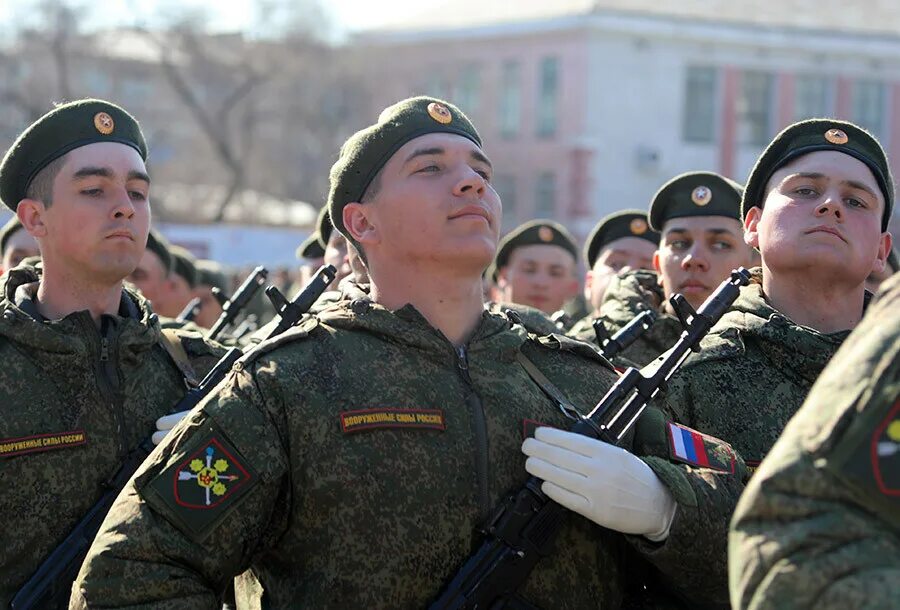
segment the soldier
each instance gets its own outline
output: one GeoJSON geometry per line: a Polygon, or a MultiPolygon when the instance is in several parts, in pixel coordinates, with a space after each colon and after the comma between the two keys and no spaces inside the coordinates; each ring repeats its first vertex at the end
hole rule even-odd
{"type": "Polygon", "coordinates": [[[577,249],[574,239],[564,227],[552,221],[539,219],[525,223],[510,232],[500,243],[491,275],[497,285],[501,301],[529,306],[549,314],[556,312],[578,292],[578,282],[575,276],[577,249]]]}
{"type": "Polygon", "coordinates": [[[601,305],[609,283],[618,273],[641,269],[653,270],[653,256],[659,245],[659,233],[650,229],[646,213],[636,210],[626,210],[604,217],[594,228],[588,238],[584,250],[584,256],[588,270],[585,277],[585,296],[592,310],[590,314],[574,324],[568,334],[590,341],[595,341],[595,335],[592,325],[594,320],[600,316],[601,305]]]}
{"type": "MultiPolygon", "coordinates": [[[[873,269],[881,270],[891,246],[891,235],[886,231],[893,204],[894,188],[884,151],[872,135],[850,123],[828,119],[816,119],[793,124],[778,134],[753,167],[742,198],[746,242],[761,252],[762,266],[731,308],[701,344],[700,352],[691,356],[670,381],[666,399],[679,423],[730,442],[751,466],[759,463],[802,403],[816,378],[863,314],[866,298],[865,279],[873,269]]],[[[709,585],[721,594],[714,601],[728,603],[723,527],[730,517],[737,499],[733,489],[711,489],[700,503],[709,520],[710,528],[692,535],[717,540],[723,545],[721,558],[709,570],[709,585]]],[[[650,558],[665,570],[668,563],[683,560],[663,548],[650,558]]]]}
{"type": "MultiPolygon", "coordinates": [[[[690,172],[674,178],[661,187],[651,202],[649,215],[650,227],[662,233],[659,248],[652,257],[653,271],[637,271],[612,278],[601,308],[604,323],[610,333],[616,332],[642,311],[650,309],[658,314],[653,326],[620,355],[625,359],[644,366],[674,344],[683,329],[667,299],[677,293],[682,294],[694,308],[698,308],[709,295],[736,267],[750,267],[755,259],[752,248],[743,241],[743,231],[740,219],[741,186],[713,172],[690,172]]],[[[586,340],[596,340],[589,325],[582,324],[576,337],[586,340]]]]}
{"type": "Polygon", "coordinates": [[[144,252],[137,266],[129,275],[127,280],[140,290],[141,294],[149,301],[156,313],[168,317],[173,317],[179,313],[172,314],[173,308],[167,304],[172,290],[170,276],[174,263],[168,243],[160,233],[151,228],[148,234],[147,244],[144,252]]]}
{"type": "MultiPolygon", "coordinates": [[[[354,243],[369,269],[370,296],[337,303],[239,362],[219,390],[178,425],[118,498],[82,569],[70,607],[216,608],[228,579],[250,567],[237,588],[237,600],[248,607],[368,607],[421,608],[434,598],[471,551],[475,532],[499,499],[526,479],[519,447],[527,419],[563,427],[568,421],[547,393],[551,382],[581,409],[589,409],[617,377],[587,344],[551,338],[540,340],[506,318],[483,310],[480,277],[496,252],[501,205],[490,183],[492,169],[474,127],[456,107],[437,99],[421,97],[404,100],[383,111],[377,123],[351,136],[332,169],[329,208],[337,230],[354,243]],[[526,374],[523,357],[547,378],[539,384],[526,374]]],[[[557,553],[538,564],[521,595],[543,607],[618,607],[627,570],[622,553],[625,538],[611,529],[663,540],[676,502],[668,486],[693,493],[681,468],[660,457],[640,458],[611,446],[622,475],[634,479],[642,497],[619,497],[603,529],[575,516],[562,530],[557,553]]]]}
{"type": "MultiPolygon", "coordinates": [[[[26,231],[38,240],[42,256],[42,270],[22,265],[8,272],[0,283],[0,355],[7,364],[0,371],[3,407],[0,411],[0,467],[4,483],[0,489],[0,550],[0,606],[5,607],[45,558],[107,489],[106,485],[126,458],[149,436],[155,420],[169,411],[185,393],[185,380],[204,374],[221,352],[190,335],[163,335],[145,299],[123,287],[123,280],[135,268],[144,251],[150,220],[149,181],[144,162],[148,151],[136,120],[120,107],[100,100],[82,100],[57,107],[33,123],[14,143],[0,165],[0,197],[17,215],[26,231]]],[[[69,583],[55,583],[67,591],[69,583]]]]}
{"type": "Polygon", "coordinates": [[[40,256],[40,252],[36,241],[28,232],[23,230],[21,223],[15,215],[0,229],[0,256],[2,256],[2,263],[0,263],[0,273],[16,266],[26,258],[40,256]]]}
{"type": "Polygon", "coordinates": [[[196,266],[196,259],[190,251],[180,246],[170,245],[169,249],[172,256],[173,266],[169,277],[170,283],[170,291],[166,302],[167,312],[158,312],[162,315],[171,318],[177,317],[194,297],[194,291],[197,287],[198,273],[196,266]]]}
{"type": "Polygon", "coordinates": [[[825,369],[797,414],[790,422],[750,482],[737,507],[729,542],[729,566],[732,607],[737,610],[760,610],[782,608],[814,608],[818,610],[842,610],[848,608],[895,608],[900,598],[900,315],[900,275],[892,276],[856,328],[825,369]]]}
{"type": "Polygon", "coordinates": [[[193,321],[200,327],[208,329],[214,325],[223,311],[222,305],[213,293],[213,288],[219,289],[220,294],[229,295],[229,284],[228,279],[221,265],[212,260],[198,260],[195,265],[197,272],[197,283],[192,296],[201,299],[199,311],[193,321]]]}

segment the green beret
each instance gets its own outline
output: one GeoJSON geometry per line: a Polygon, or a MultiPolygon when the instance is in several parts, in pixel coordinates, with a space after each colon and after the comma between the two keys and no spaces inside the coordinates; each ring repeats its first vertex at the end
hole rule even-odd
{"type": "Polygon", "coordinates": [[[25,198],[27,187],[39,171],[58,158],[79,147],[98,142],[115,142],[131,146],[146,160],[147,150],[143,135],[136,120],[122,108],[105,101],[94,99],[84,99],[58,106],[34,122],[20,135],[7,152],[0,166],[0,198],[6,206],[15,211],[20,201],[25,198]]]}
{"type": "Polygon", "coordinates": [[[500,242],[490,276],[496,283],[498,271],[508,264],[511,254],[517,248],[532,245],[549,245],[561,247],[567,251],[577,260],[578,252],[575,240],[565,227],[551,220],[538,219],[523,224],[509,232],[500,242]]]}
{"type": "Polygon", "coordinates": [[[334,229],[334,226],[331,221],[328,206],[324,206],[320,211],[317,221],[317,229],[316,233],[321,247],[323,251],[323,255],[334,229]]]}
{"type": "Polygon", "coordinates": [[[155,229],[151,228],[148,234],[148,238],[146,248],[156,254],[160,260],[167,274],[172,273],[174,262],[167,240],[155,229]]]}
{"type": "Polygon", "coordinates": [[[173,272],[185,279],[191,288],[197,287],[198,279],[198,274],[196,266],[196,259],[191,252],[180,246],[172,245],[169,247],[173,260],[173,272]]]}
{"type": "Polygon", "coordinates": [[[644,239],[658,246],[660,239],[659,233],[650,229],[646,213],[639,210],[624,210],[606,216],[594,227],[585,244],[584,255],[588,268],[592,268],[598,256],[603,248],[610,243],[618,239],[628,237],[636,237],[644,239]]]}
{"type": "Polygon", "coordinates": [[[332,167],[330,173],[330,187],[327,204],[333,225],[338,231],[347,236],[342,217],[343,207],[348,203],[361,201],[366,190],[380,170],[403,145],[416,138],[431,133],[449,133],[466,137],[480,147],[482,142],[475,128],[466,116],[454,105],[436,98],[420,96],[403,100],[385,109],[380,115],[376,123],[352,135],[341,148],[338,160],[332,167]]]}
{"type": "Polygon", "coordinates": [[[792,124],[779,133],[759,157],[749,176],[741,205],[742,218],[754,206],[762,207],[766,194],[766,186],[770,178],[777,170],[796,158],[815,151],[834,150],[858,159],[870,169],[885,199],[885,208],[882,220],[882,231],[886,231],[892,212],[894,197],[894,185],[885,151],[874,136],[855,124],[834,119],[811,119],[792,124]]]}
{"type": "Polygon", "coordinates": [[[197,284],[213,287],[217,287],[224,292],[229,292],[228,279],[221,265],[214,261],[201,259],[196,261],[195,265],[197,274],[197,284]]]}
{"type": "Polygon", "coordinates": [[[24,228],[16,215],[13,215],[0,230],[0,255],[1,257],[6,250],[7,244],[11,237],[18,231],[24,228]]]}
{"type": "Polygon", "coordinates": [[[320,243],[318,232],[316,230],[306,238],[295,251],[295,254],[298,259],[313,259],[322,258],[324,255],[324,249],[320,243]]]}
{"type": "Polygon", "coordinates": [[[659,189],[651,201],[649,216],[650,226],[655,230],[660,231],[667,220],[674,218],[700,216],[723,216],[741,221],[741,199],[743,192],[741,185],[725,177],[713,172],[698,171],[681,174],[670,180],[659,189]]]}

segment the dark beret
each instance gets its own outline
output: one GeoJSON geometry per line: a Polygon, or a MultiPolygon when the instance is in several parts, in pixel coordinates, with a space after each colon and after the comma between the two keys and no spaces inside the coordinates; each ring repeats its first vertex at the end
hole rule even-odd
{"type": "Polygon", "coordinates": [[[316,230],[306,238],[298,247],[295,252],[296,258],[301,259],[313,259],[322,258],[324,255],[324,249],[320,243],[318,232],[316,230]]]}
{"type": "Polygon", "coordinates": [[[540,219],[527,222],[512,230],[500,241],[495,259],[490,272],[490,277],[496,282],[498,271],[508,264],[510,256],[516,248],[532,245],[551,245],[561,247],[567,251],[577,260],[578,252],[575,240],[565,227],[551,220],[540,219]]]}
{"type": "Polygon", "coordinates": [[[646,213],[639,210],[625,210],[605,216],[594,228],[587,239],[584,250],[584,255],[588,268],[592,268],[598,256],[604,247],[615,240],[626,237],[636,237],[644,239],[658,246],[660,239],[659,233],[650,229],[646,213]]]}
{"type": "Polygon", "coordinates": [[[698,171],[682,174],[670,180],[661,187],[654,196],[650,205],[649,219],[651,227],[660,232],[667,219],[696,216],[723,216],[741,221],[741,199],[743,192],[741,185],[725,177],[713,172],[698,171]]]}
{"type": "Polygon", "coordinates": [[[0,255],[1,257],[6,250],[7,244],[11,237],[18,231],[24,228],[17,216],[13,215],[0,230],[0,255]]]}
{"type": "Polygon", "coordinates": [[[201,285],[212,287],[216,287],[225,293],[229,291],[228,279],[221,265],[214,261],[201,259],[195,262],[195,266],[197,274],[197,283],[201,285]]]}
{"type": "Polygon", "coordinates": [[[748,178],[741,205],[742,218],[754,206],[762,207],[766,194],[765,189],[770,178],[777,170],[800,156],[816,151],[835,150],[856,158],[870,169],[885,199],[885,208],[882,220],[882,231],[886,231],[892,212],[894,197],[894,185],[885,151],[873,135],[853,123],[832,119],[811,119],[792,124],[779,133],[759,157],[748,178]]]}
{"type": "Polygon", "coordinates": [[[39,171],[58,158],[79,147],[98,142],[115,142],[131,146],[146,160],[147,150],[143,135],[137,121],[123,109],[106,101],[94,99],[84,99],[58,106],[34,122],[20,135],[7,152],[0,166],[0,198],[6,206],[15,211],[20,201],[25,198],[27,187],[39,171]]]}
{"type": "Polygon", "coordinates": [[[197,287],[198,279],[198,272],[196,266],[196,258],[185,248],[175,245],[169,247],[173,260],[173,272],[185,279],[191,288],[197,287]]]}
{"type": "Polygon", "coordinates": [[[324,205],[319,214],[317,221],[317,227],[316,234],[318,237],[319,243],[323,251],[323,255],[329,241],[334,230],[334,226],[331,220],[328,207],[324,205]]]}
{"type": "Polygon", "coordinates": [[[169,249],[170,246],[165,238],[155,229],[151,228],[148,234],[146,249],[150,250],[156,254],[160,260],[167,274],[172,272],[174,263],[172,255],[169,249]]]}
{"type": "Polygon", "coordinates": [[[480,147],[481,139],[472,123],[458,108],[448,102],[436,98],[421,96],[401,101],[385,109],[380,115],[376,123],[352,135],[341,148],[338,160],[332,167],[330,173],[330,187],[327,205],[333,225],[339,232],[348,237],[342,218],[342,210],[347,203],[359,202],[376,175],[398,149],[411,140],[430,133],[452,133],[468,138],[480,147]]]}

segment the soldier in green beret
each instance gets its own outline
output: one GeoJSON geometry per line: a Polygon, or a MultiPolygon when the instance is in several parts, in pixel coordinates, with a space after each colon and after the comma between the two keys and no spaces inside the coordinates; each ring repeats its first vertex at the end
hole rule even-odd
{"type": "MultiPolygon", "coordinates": [[[[5,607],[46,557],[106,491],[108,481],[141,442],[150,436],[155,420],[168,412],[185,393],[185,380],[201,377],[222,353],[195,336],[176,334],[165,336],[144,297],[123,287],[123,280],[135,268],[144,251],[150,222],[150,181],[145,165],[147,150],[138,122],[122,108],[101,100],[81,100],[53,108],[21,134],[0,164],[0,197],[39,244],[42,257],[41,269],[22,264],[6,273],[0,281],[0,356],[6,364],[0,370],[0,468],[4,482],[0,489],[0,606],[5,607]]],[[[56,582],[54,586],[66,592],[70,583],[56,582]]]]}
{"type": "Polygon", "coordinates": [[[154,311],[161,316],[173,319],[180,312],[170,305],[173,283],[171,276],[174,265],[174,260],[170,251],[170,246],[165,238],[156,230],[151,228],[148,234],[147,245],[143,254],[137,266],[127,278],[129,282],[139,289],[141,293],[150,303],[154,311]]]}
{"type": "Polygon", "coordinates": [[[298,286],[306,285],[318,268],[323,264],[325,251],[320,242],[318,231],[317,229],[305,239],[296,250],[296,256],[301,262],[298,272],[298,286]]]}
{"type": "Polygon", "coordinates": [[[729,569],[732,607],[736,610],[761,610],[789,608],[814,608],[818,610],[841,610],[849,608],[896,608],[900,596],[900,381],[900,276],[894,274],[873,301],[863,319],[828,364],[801,407],[759,467],[737,506],[729,540],[729,569]]]}
{"type": "MultiPolygon", "coordinates": [[[[816,119],[793,124],[779,134],[759,158],[750,175],[742,201],[746,242],[761,252],[762,264],[731,308],[701,343],[699,353],[693,354],[670,380],[665,400],[680,423],[730,442],[751,467],[763,459],[810,391],[811,386],[846,337],[862,318],[868,298],[864,283],[870,272],[882,268],[892,243],[886,226],[893,206],[894,186],[884,151],[873,136],[854,124],[830,119],[816,119]]],[[[699,501],[708,517],[708,526],[696,531],[681,530],[684,536],[721,542],[721,554],[709,563],[709,602],[728,603],[724,532],[738,498],[733,488],[712,488],[699,501]]],[[[650,558],[661,568],[682,562],[682,557],[663,548],[650,558]]]]}
{"type": "Polygon", "coordinates": [[[0,256],[3,260],[0,264],[0,273],[16,266],[26,258],[40,256],[40,252],[37,241],[28,232],[24,230],[17,216],[13,216],[0,230],[0,256]]]}
{"type": "MultiPolygon", "coordinates": [[[[496,254],[502,205],[490,182],[493,170],[474,125],[454,106],[435,98],[417,97],[397,103],[345,143],[330,175],[329,209],[336,229],[356,247],[370,275],[370,294],[336,303],[243,359],[214,393],[177,426],[120,495],[91,550],[73,589],[72,607],[219,608],[221,592],[236,573],[251,569],[235,588],[239,607],[423,608],[433,601],[470,552],[495,503],[527,479],[521,448],[529,420],[567,428],[567,418],[519,362],[524,357],[580,409],[589,410],[617,378],[612,369],[589,345],[559,337],[536,337],[504,316],[483,310],[481,275],[496,254]]],[[[639,458],[617,447],[605,446],[618,478],[635,482],[635,495],[609,493],[591,516],[605,528],[573,516],[562,529],[555,554],[542,560],[519,593],[526,607],[618,608],[629,566],[624,547],[634,536],[655,547],[664,541],[674,511],[701,489],[689,489],[681,467],[662,457],[639,458]]],[[[683,571],[670,576],[698,579],[683,571]]]]}
{"type": "Polygon", "coordinates": [[[556,312],[578,292],[578,281],[575,275],[577,254],[575,240],[563,226],[553,221],[538,219],[523,224],[509,232],[500,243],[492,273],[501,301],[529,306],[549,314],[556,312]]]}
{"type": "Polygon", "coordinates": [[[221,304],[212,292],[215,287],[221,294],[228,295],[230,291],[230,283],[224,270],[220,264],[211,260],[197,260],[195,266],[197,274],[197,282],[193,292],[193,298],[200,298],[200,309],[193,321],[200,327],[208,329],[214,325],[223,311],[221,304]]]}

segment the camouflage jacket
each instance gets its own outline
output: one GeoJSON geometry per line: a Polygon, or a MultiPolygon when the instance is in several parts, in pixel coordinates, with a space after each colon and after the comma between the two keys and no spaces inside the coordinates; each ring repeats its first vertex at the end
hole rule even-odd
{"type": "MultiPolygon", "coordinates": [[[[650,309],[657,313],[657,318],[652,327],[627,348],[618,355],[624,363],[633,363],[643,367],[675,344],[683,329],[676,317],[664,311],[663,307],[664,295],[658,283],[656,273],[645,270],[638,270],[617,275],[611,279],[601,306],[601,318],[609,334],[613,335],[639,314],[650,309]]],[[[593,328],[594,315],[590,315],[577,322],[567,334],[572,337],[597,344],[596,335],[593,328]]]]}
{"type": "MultiPolygon", "coordinates": [[[[433,600],[473,549],[477,529],[500,499],[526,481],[521,444],[528,431],[540,423],[568,428],[569,421],[516,360],[520,351],[581,410],[589,410],[617,378],[592,347],[560,336],[536,337],[502,316],[487,312],[466,347],[456,349],[410,305],[392,312],[363,298],[319,313],[239,362],[219,391],[173,431],[118,498],[73,588],[72,609],[92,604],[114,607],[169,609],[219,608],[221,593],[230,577],[250,569],[239,581],[237,600],[246,608],[421,608],[433,600]]],[[[522,592],[532,603],[549,608],[619,608],[628,567],[623,558],[625,538],[571,514],[553,555],[537,566],[522,592]]],[[[646,457],[648,464],[674,485],[689,485],[684,468],[660,457],[646,457]]],[[[665,444],[661,433],[640,445],[665,444]]]]}
{"type": "Polygon", "coordinates": [[[900,273],[887,282],[864,318],[826,368],[806,400],[753,477],[736,510],[730,541],[730,581],[733,609],[760,610],[790,607],[832,610],[851,608],[895,608],[900,600],[900,314],[900,273]]]}
{"type": "MultiPolygon", "coordinates": [[[[0,512],[3,522],[0,535],[0,607],[6,608],[15,592],[104,492],[104,483],[114,475],[124,458],[154,431],[156,419],[169,412],[185,392],[185,378],[163,343],[161,331],[144,298],[123,290],[119,316],[104,316],[100,332],[87,311],[76,312],[56,321],[42,322],[32,299],[39,277],[34,268],[19,266],[0,279],[0,358],[5,364],[0,371],[0,481],[0,512]]],[[[198,336],[184,334],[179,341],[198,377],[213,365],[222,350],[214,349],[198,336]]]]}
{"type": "MultiPolygon", "coordinates": [[[[692,355],[670,381],[665,401],[674,420],[699,432],[717,437],[731,444],[752,469],[765,456],[790,418],[803,402],[813,383],[850,331],[826,334],[795,324],[770,306],[762,293],[760,269],[755,269],[752,283],[743,289],[732,307],[701,343],[701,352],[692,355]]],[[[677,517],[670,538],[677,540],[683,535],[710,539],[720,548],[707,564],[695,568],[707,573],[709,589],[716,594],[705,602],[727,607],[727,526],[743,486],[708,488],[705,498],[697,498],[709,524],[704,530],[680,529],[677,517]]],[[[665,572],[669,563],[681,563],[683,558],[666,544],[651,559],[665,572]]],[[[679,590],[682,583],[674,583],[679,590]]]]}

